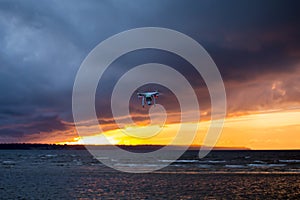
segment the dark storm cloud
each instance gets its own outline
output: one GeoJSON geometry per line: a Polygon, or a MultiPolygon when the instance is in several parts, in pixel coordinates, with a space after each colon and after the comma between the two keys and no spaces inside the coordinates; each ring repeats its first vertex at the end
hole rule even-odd
{"type": "MultiPolygon", "coordinates": [[[[28,115],[24,116],[12,115],[15,117],[10,117],[9,120],[3,120],[0,126],[0,143],[4,143],[8,141],[12,142],[13,141],[22,141],[22,137],[26,137],[27,135],[41,133],[48,133],[60,131],[66,131],[72,129],[73,125],[69,123],[65,122],[61,119],[55,114],[45,113],[47,114],[32,115],[28,115]]],[[[13,113],[8,113],[11,114],[13,113]]]]}
{"type": "MultiPolygon", "coordinates": [[[[300,55],[300,28],[299,2],[293,1],[125,1],[41,1],[1,0],[0,6],[0,135],[22,137],[22,135],[68,129],[72,118],[71,106],[72,88],[76,73],[83,59],[99,42],[116,33],[133,28],[147,26],[157,26],[175,29],[192,37],[205,47],[217,64],[226,83],[228,93],[233,92],[234,96],[241,90],[246,90],[231,83],[246,85],[245,81],[258,80],[270,74],[279,76],[297,72],[300,55]]],[[[202,80],[191,71],[187,71],[186,76],[192,83],[198,93],[198,99],[202,102],[203,110],[209,110],[209,97],[202,80]]],[[[110,113],[108,101],[98,99],[96,107],[105,112],[99,112],[100,121],[108,125],[113,124],[110,113]]],[[[108,99],[115,80],[121,72],[117,69],[106,76],[107,86],[101,90],[104,97],[108,99]]],[[[288,97],[283,97],[283,101],[298,100],[296,93],[299,89],[292,83],[282,83],[288,97]]],[[[131,59],[123,60],[119,65],[128,65],[141,64],[154,58],[153,54],[148,60],[134,57],[135,61],[131,59]]],[[[161,55],[157,60],[175,67],[181,61],[161,55]]],[[[177,104],[161,97],[162,104],[169,105],[169,111],[177,112],[177,104]]],[[[132,109],[133,115],[136,120],[144,120],[148,118],[140,115],[141,111],[132,109]]]]}
{"type": "Polygon", "coordinates": [[[295,68],[295,63],[299,62],[299,56],[292,56],[293,52],[299,52],[300,42],[300,27],[299,29],[300,16],[298,13],[300,6],[300,2],[284,1],[253,1],[249,2],[241,1],[231,1],[227,2],[215,1],[199,1],[191,3],[186,7],[179,3],[175,3],[171,11],[173,19],[177,23],[169,23],[173,29],[176,25],[177,30],[181,30],[199,41],[211,55],[222,73],[223,77],[226,81],[234,80],[243,81],[246,79],[252,79],[261,74],[270,73],[293,72],[295,68]]]}

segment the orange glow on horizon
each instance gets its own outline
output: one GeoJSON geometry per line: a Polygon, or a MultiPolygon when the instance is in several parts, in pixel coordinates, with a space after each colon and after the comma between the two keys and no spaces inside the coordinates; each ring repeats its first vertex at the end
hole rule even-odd
{"type": "MultiPolygon", "coordinates": [[[[254,149],[300,149],[300,109],[296,110],[286,111],[276,111],[244,115],[240,115],[232,117],[227,117],[225,121],[222,133],[215,147],[244,147],[254,149]]],[[[119,129],[107,131],[102,134],[97,134],[89,136],[74,138],[73,141],[61,142],[58,144],[100,144],[139,145],[143,144],[162,145],[168,144],[175,136],[180,125],[181,124],[166,124],[160,133],[152,137],[144,139],[135,138],[124,134],[124,130],[119,129]],[[105,136],[109,141],[105,140],[105,136]]],[[[193,146],[202,145],[210,123],[210,121],[203,121],[198,124],[198,132],[192,144],[193,146]]],[[[155,126],[141,127],[143,126],[137,126],[133,127],[130,127],[131,131],[135,131],[137,134],[140,130],[147,131],[155,130],[155,126]]],[[[175,145],[187,145],[184,143],[179,143],[175,145]]],[[[190,130],[185,130],[187,135],[190,130]]]]}

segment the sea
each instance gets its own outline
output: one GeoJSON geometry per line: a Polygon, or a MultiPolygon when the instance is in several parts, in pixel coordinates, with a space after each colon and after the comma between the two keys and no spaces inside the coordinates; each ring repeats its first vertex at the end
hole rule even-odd
{"type": "MultiPolygon", "coordinates": [[[[152,172],[142,173],[130,173],[122,172],[106,166],[96,159],[86,150],[0,150],[0,199],[300,199],[300,151],[264,151],[242,150],[211,151],[205,158],[199,159],[197,150],[188,150],[178,159],[166,167],[152,172]]],[[[143,163],[134,164],[126,163],[117,160],[113,160],[116,166],[130,167],[132,169],[143,167],[143,163]]],[[[171,161],[164,159],[157,159],[156,165],[162,165],[171,161]]]]}

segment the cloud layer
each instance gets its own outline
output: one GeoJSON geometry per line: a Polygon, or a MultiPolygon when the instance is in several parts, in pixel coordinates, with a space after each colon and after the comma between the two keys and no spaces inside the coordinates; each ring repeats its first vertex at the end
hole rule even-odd
{"type": "MultiPolygon", "coordinates": [[[[299,2],[291,1],[253,1],[249,2],[233,1],[162,1],[140,1],[136,2],[110,1],[40,1],[2,0],[0,6],[0,142],[27,141],[44,141],[45,135],[50,138],[58,134],[73,137],[77,135],[74,131],[71,106],[72,90],[74,79],[81,63],[88,53],[100,42],[112,35],[132,28],[148,26],[166,27],[180,31],[192,37],[205,47],[218,66],[225,83],[228,99],[228,107],[229,115],[272,109],[284,109],[300,105],[300,80],[298,75],[300,71],[300,25],[299,2]]],[[[110,93],[118,77],[135,65],[150,62],[164,63],[173,67],[185,75],[196,90],[204,117],[210,110],[210,100],[205,84],[199,75],[195,74],[187,62],[167,53],[158,51],[142,51],[126,55],[114,62],[101,84],[106,86],[98,89],[96,103],[99,119],[109,129],[115,128],[110,109],[110,93]]],[[[163,97],[159,100],[167,109],[170,116],[169,123],[178,121],[178,102],[163,97]]],[[[148,121],[147,110],[143,111],[131,105],[131,112],[137,122],[148,121]]],[[[166,88],[153,85],[167,94],[172,95],[166,88]]],[[[136,103],[134,98],[132,104],[136,103]]]]}

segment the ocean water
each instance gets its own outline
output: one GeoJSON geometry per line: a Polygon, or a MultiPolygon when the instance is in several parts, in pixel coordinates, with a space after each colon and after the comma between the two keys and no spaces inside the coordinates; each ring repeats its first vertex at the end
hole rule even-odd
{"type": "MultiPolygon", "coordinates": [[[[206,198],[210,199],[231,198],[245,199],[252,198],[260,199],[264,198],[271,199],[300,199],[300,151],[214,151],[204,158],[199,160],[197,151],[187,151],[184,155],[167,167],[151,173],[135,174],[120,172],[105,166],[92,156],[85,150],[0,150],[0,199],[119,199],[197,199],[206,198]]],[[[114,165],[132,169],[144,167],[148,168],[147,164],[124,162],[117,160],[113,160],[114,165]]],[[[166,158],[156,161],[157,165],[169,162],[166,158]]]]}

